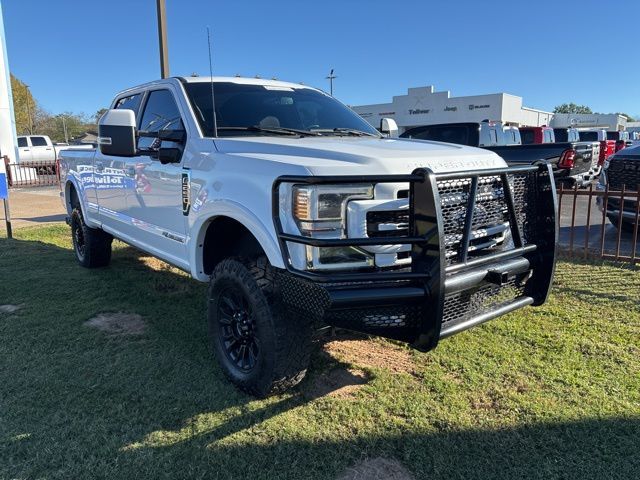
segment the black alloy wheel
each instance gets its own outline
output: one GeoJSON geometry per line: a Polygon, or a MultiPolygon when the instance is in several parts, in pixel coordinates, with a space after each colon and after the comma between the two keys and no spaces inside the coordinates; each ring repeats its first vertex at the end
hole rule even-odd
{"type": "Polygon", "coordinates": [[[229,286],[220,292],[217,305],[220,339],[227,358],[239,369],[244,372],[249,372],[255,368],[260,351],[259,340],[256,334],[256,326],[250,304],[244,293],[236,288],[229,286]]]}

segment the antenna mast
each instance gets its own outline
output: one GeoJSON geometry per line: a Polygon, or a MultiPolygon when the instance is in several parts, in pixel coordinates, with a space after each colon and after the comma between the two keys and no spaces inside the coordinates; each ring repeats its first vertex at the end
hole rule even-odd
{"type": "Polygon", "coordinates": [[[209,56],[210,82],[211,90],[212,112],[213,128],[213,138],[217,137],[217,122],[215,108],[214,81],[213,83],[212,55],[210,29],[207,25],[208,54],[209,56]]]}

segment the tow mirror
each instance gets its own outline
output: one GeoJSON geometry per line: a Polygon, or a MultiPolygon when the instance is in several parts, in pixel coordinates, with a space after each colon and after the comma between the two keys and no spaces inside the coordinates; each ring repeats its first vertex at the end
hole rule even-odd
{"type": "Polygon", "coordinates": [[[382,118],[380,124],[380,129],[381,133],[385,134],[391,138],[398,138],[398,128],[397,124],[394,119],[390,118],[382,118]]]}
{"type": "Polygon", "coordinates": [[[185,130],[160,130],[158,133],[157,138],[162,141],[168,141],[172,142],[181,143],[181,144],[185,142],[185,130]]]}
{"type": "Polygon", "coordinates": [[[136,125],[135,114],[133,110],[123,109],[110,109],[105,112],[100,119],[98,129],[99,133],[98,142],[101,153],[105,155],[131,157],[136,155],[136,125]]]}

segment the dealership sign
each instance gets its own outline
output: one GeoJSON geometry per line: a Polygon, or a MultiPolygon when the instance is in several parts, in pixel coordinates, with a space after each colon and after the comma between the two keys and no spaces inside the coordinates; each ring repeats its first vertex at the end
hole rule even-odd
{"type": "Polygon", "coordinates": [[[8,198],[7,178],[6,174],[5,163],[0,158],[0,199],[4,199],[8,198]]]}

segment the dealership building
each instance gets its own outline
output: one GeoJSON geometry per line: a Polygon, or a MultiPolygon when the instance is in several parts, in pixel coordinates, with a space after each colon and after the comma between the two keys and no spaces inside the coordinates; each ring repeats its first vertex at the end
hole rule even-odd
{"type": "Polygon", "coordinates": [[[449,91],[435,92],[433,85],[425,87],[409,88],[406,95],[394,96],[390,103],[356,106],[352,106],[353,110],[375,127],[379,127],[381,118],[393,118],[397,124],[401,133],[410,128],[417,126],[442,123],[494,121],[519,126],[536,126],[549,125],[554,113],[523,106],[523,98],[505,93],[456,97],[452,97],[449,91]]]}
{"type": "Polygon", "coordinates": [[[627,117],[617,114],[571,114],[555,113],[549,125],[555,128],[601,128],[610,131],[622,131],[628,128],[627,117]]]}

